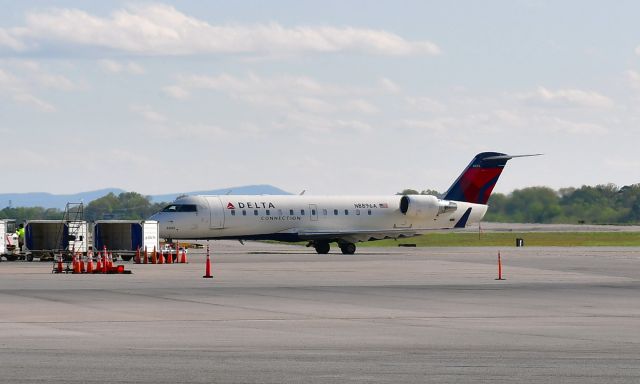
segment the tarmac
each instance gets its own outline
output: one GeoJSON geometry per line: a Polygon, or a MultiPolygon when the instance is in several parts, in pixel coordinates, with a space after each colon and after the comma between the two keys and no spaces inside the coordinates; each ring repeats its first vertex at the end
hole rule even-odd
{"type": "Polygon", "coordinates": [[[0,382],[13,383],[302,383],[499,383],[640,383],[640,248],[362,248],[354,255],[339,255],[334,247],[329,255],[316,255],[312,248],[274,244],[219,241],[210,243],[214,279],[204,279],[204,252],[191,250],[189,264],[147,265],[126,264],[132,275],[83,275],[51,274],[52,263],[0,262],[0,382]],[[500,250],[505,280],[497,282],[497,255],[500,250]]]}

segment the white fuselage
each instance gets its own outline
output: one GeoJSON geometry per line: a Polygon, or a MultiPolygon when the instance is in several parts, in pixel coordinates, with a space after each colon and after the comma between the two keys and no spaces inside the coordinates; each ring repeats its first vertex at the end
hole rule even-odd
{"type": "Polygon", "coordinates": [[[352,242],[365,241],[374,239],[412,236],[436,229],[447,229],[479,222],[486,212],[486,205],[463,202],[448,202],[432,196],[411,196],[412,209],[422,203],[424,209],[403,213],[400,207],[403,196],[352,196],[272,195],[224,195],[220,196],[186,196],[175,201],[173,211],[170,206],[149,218],[160,223],[160,237],[172,239],[216,239],[227,238],[250,239],[271,239],[289,241],[320,239],[342,240],[352,242]],[[450,210],[437,209],[447,203],[456,207],[450,210]]]}

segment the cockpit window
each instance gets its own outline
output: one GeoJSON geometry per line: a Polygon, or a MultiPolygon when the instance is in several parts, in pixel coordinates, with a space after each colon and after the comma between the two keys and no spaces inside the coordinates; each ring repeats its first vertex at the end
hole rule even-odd
{"type": "Polygon", "coordinates": [[[164,212],[197,212],[197,206],[193,204],[172,204],[167,206],[161,211],[164,212]]]}

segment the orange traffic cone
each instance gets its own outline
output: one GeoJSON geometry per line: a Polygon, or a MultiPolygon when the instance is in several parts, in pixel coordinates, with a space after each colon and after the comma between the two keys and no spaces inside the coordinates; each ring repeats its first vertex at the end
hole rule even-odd
{"type": "Polygon", "coordinates": [[[158,264],[164,264],[164,252],[161,251],[159,254],[158,264]]]}
{"type": "Polygon", "coordinates": [[[203,278],[212,278],[214,277],[211,275],[211,265],[210,258],[209,245],[207,244],[206,264],[205,269],[205,276],[204,274],[203,278]]]}
{"type": "Polygon", "coordinates": [[[100,252],[98,252],[97,259],[96,272],[98,273],[102,272],[103,268],[102,260],[102,256],[101,256],[100,252]]]}
{"type": "Polygon", "coordinates": [[[81,253],[78,255],[79,267],[80,273],[85,273],[85,266],[84,257],[81,253]]]}
{"type": "Polygon", "coordinates": [[[80,270],[80,266],[75,253],[73,253],[72,256],[72,272],[73,274],[77,274],[81,273],[80,270]]]}
{"type": "Polygon", "coordinates": [[[62,273],[63,271],[63,259],[61,253],[58,257],[57,265],[56,269],[56,273],[62,273]]]}
{"type": "Polygon", "coordinates": [[[101,269],[100,268],[101,273],[106,273],[107,271],[107,249],[106,245],[104,245],[101,257],[102,262],[101,269]]]}
{"type": "Polygon", "coordinates": [[[170,249],[167,253],[166,262],[168,264],[172,264],[173,262],[173,254],[171,250],[170,249]]]}
{"type": "Polygon", "coordinates": [[[498,278],[494,279],[497,280],[505,280],[502,276],[502,265],[500,252],[498,252],[498,278]]]}
{"type": "Polygon", "coordinates": [[[148,264],[148,255],[147,248],[146,245],[144,249],[143,262],[144,264],[148,264]]]}
{"type": "Polygon", "coordinates": [[[88,258],[87,263],[87,267],[86,272],[90,274],[91,272],[92,274],[94,270],[93,259],[93,251],[89,249],[87,257],[88,258]]]}
{"type": "Polygon", "coordinates": [[[188,263],[187,258],[187,256],[186,249],[183,249],[182,253],[182,257],[180,262],[183,263],[188,263]]]}
{"type": "Polygon", "coordinates": [[[107,270],[110,271],[113,267],[113,258],[112,253],[109,253],[108,255],[108,259],[107,270]]]}
{"type": "Polygon", "coordinates": [[[140,264],[141,262],[141,260],[140,247],[137,247],[135,256],[134,261],[136,264],[140,264]]]}
{"type": "Polygon", "coordinates": [[[157,264],[157,251],[155,245],[152,253],[152,264],[157,264]]]}

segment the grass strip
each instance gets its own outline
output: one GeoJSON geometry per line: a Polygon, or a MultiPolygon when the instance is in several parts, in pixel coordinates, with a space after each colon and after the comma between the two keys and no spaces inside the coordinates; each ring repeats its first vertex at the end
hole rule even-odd
{"type": "Polygon", "coordinates": [[[525,246],[556,246],[561,247],[584,246],[640,246],[640,232],[494,232],[482,233],[479,237],[478,233],[435,233],[397,240],[383,240],[359,243],[357,247],[382,247],[391,246],[396,247],[400,244],[415,244],[419,247],[442,247],[467,246],[471,247],[486,246],[515,246],[517,237],[523,239],[525,246]]]}

